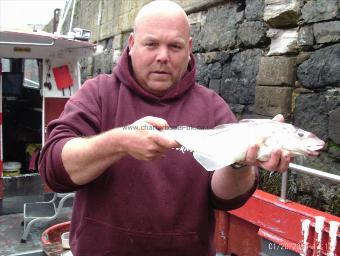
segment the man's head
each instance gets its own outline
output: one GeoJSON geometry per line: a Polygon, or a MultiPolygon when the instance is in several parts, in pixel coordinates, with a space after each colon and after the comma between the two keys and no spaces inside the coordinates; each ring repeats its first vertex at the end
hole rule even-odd
{"type": "Polygon", "coordinates": [[[174,86],[182,77],[187,69],[188,64],[192,47],[192,40],[190,33],[188,17],[180,6],[173,2],[164,0],[154,1],[146,5],[140,10],[135,19],[134,27],[134,31],[129,38],[129,47],[134,75],[139,84],[148,91],[156,95],[164,95],[170,87],[174,86]]]}

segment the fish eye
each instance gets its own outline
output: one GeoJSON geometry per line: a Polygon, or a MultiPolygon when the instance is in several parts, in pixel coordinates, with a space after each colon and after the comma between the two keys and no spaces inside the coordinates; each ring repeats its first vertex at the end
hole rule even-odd
{"type": "Polygon", "coordinates": [[[304,133],[300,132],[298,132],[298,136],[301,137],[305,136],[304,135],[304,133]]]}

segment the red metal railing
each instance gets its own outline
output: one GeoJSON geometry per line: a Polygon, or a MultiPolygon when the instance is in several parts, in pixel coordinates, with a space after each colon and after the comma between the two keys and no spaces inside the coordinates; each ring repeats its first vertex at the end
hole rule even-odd
{"type": "MultiPolygon", "coordinates": [[[[228,212],[220,212],[216,213],[217,219],[215,242],[217,246],[217,252],[226,253],[233,253],[239,256],[251,256],[258,255],[261,251],[261,239],[264,238],[274,243],[268,243],[269,249],[273,251],[272,255],[276,255],[274,250],[287,250],[295,252],[300,255],[309,256],[323,255],[332,256],[340,255],[340,235],[338,231],[340,223],[340,218],[336,216],[290,201],[285,198],[285,190],[287,187],[282,185],[281,198],[263,191],[257,190],[247,203],[239,209],[228,212]]],[[[340,176],[334,175],[329,176],[329,173],[325,173],[325,177],[319,172],[315,175],[314,170],[309,168],[309,174],[320,177],[331,180],[336,183],[340,183],[340,176]]],[[[299,171],[300,166],[293,165],[294,171],[299,171]]],[[[307,173],[304,167],[302,172],[307,173]]]]}

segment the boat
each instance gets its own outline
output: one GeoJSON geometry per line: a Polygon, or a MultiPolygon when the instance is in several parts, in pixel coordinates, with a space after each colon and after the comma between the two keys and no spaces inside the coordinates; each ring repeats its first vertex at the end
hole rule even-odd
{"type": "MultiPolygon", "coordinates": [[[[0,199],[12,196],[20,196],[37,193],[32,186],[32,182],[24,182],[23,180],[32,179],[41,184],[36,164],[37,155],[44,143],[46,134],[46,127],[49,122],[59,116],[66,102],[81,86],[81,71],[80,60],[94,54],[97,46],[85,40],[77,40],[73,37],[49,33],[43,31],[37,32],[22,30],[9,30],[0,28],[0,86],[1,90],[0,119],[0,148],[1,152],[0,167],[0,199]],[[7,182],[12,186],[6,186],[7,182]]],[[[40,186],[35,184],[35,188],[40,186]]]]}

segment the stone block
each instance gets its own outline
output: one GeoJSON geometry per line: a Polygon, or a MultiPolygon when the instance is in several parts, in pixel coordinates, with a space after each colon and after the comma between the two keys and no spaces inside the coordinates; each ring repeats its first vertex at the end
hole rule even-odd
{"type": "MultiPolygon", "coordinates": [[[[296,64],[298,65],[309,59],[312,53],[313,52],[300,52],[296,57],[296,64]]],[[[296,81],[296,82],[300,83],[297,81],[296,81]]]]}
{"type": "Polygon", "coordinates": [[[221,80],[219,79],[211,79],[209,82],[209,88],[213,90],[218,94],[220,94],[220,88],[221,80]]]}
{"type": "Polygon", "coordinates": [[[223,65],[221,87],[221,96],[229,103],[250,105],[254,103],[255,93],[256,76],[258,72],[259,68],[259,64],[260,60],[263,55],[263,51],[259,49],[250,49],[245,51],[235,54],[230,62],[228,62],[223,65]]]}
{"type": "Polygon", "coordinates": [[[112,4],[112,1],[111,1],[106,5],[108,20],[109,20],[114,18],[116,14],[116,10],[118,9],[117,6],[118,8],[117,4],[118,5],[114,0],[112,4]]]}
{"type": "Polygon", "coordinates": [[[298,22],[299,16],[299,11],[303,4],[303,0],[265,0],[264,19],[271,27],[278,28],[292,27],[296,27],[298,22]]]}
{"type": "Polygon", "coordinates": [[[196,24],[192,24],[190,30],[190,36],[191,36],[193,41],[192,44],[192,50],[194,53],[197,52],[201,52],[202,50],[202,48],[200,44],[201,41],[200,38],[201,24],[199,23],[194,23],[196,24]]]}
{"type": "Polygon", "coordinates": [[[204,23],[205,15],[201,12],[197,12],[195,13],[189,14],[188,16],[189,22],[191,26],[195,24],[200,23],[198,24],[204,23]]]}
{"type": "Polygon", "coordinates": [[[81,77],[82,83],[86,80],[88,76],[92,76],[93,72],[93,58],[91,57],[89,57],[85,59],[84,58],[82,59],[80,65],[81,63],[81,77]]]}
{"type": "MultiPolygon", "coordinates": [[[[114,17],[109,14],[113,14],[108,10],[112,10],[113,8],[113,6],[111,6],[111,1],[109,0],[104,0],[103,2],[102,0],[101,7],[102,7],[101,10],[101,23],[105,23],[113,18],[114,17]]],[[[99,0],[98,2],[98,8],[100,7],[99,0]]]]}
{"type": "Polygon", "coordinates": [[[114,36],[112,44],[112,48],[115,49],[120,49],[124,48],[122,46],[122,34],[118,34],[114,36]]]}
{"type": "Polygon", "coordinates": [[[232,112],[238,116],[242,114],[243,114],[246,109],[245,105],[237,104],[229,104],[229,106],[232,112]]]}
{"type": "Polygon", "coordinates": [[[220,63],[218,62],[214,62],[216,63],[209,64],[208,67],[208,77],[211,79],[220,79],[222,75],[222,67],[220,63]]]}
{"type": "Polygon", "coordinates": [[[124,32],[120,35],[122,35],[122,41],[121,39],[122,44],[122,48],[124,48],[128,46],[128,39],[130,35],[131,32],[124,32]]]}
{"type": "Polygon", "coordinates": [[[262,57],[260,62],[259,71],[256,81],[257,85],[280,86],[293,86],[295,82],[295,76],[296,70],[295,66],[296,60],[294,57],[280,57],[262,57]]]}
{"type": "Polygon", "coordinates": [[[114,30],[112,29],[114,29],[114,25],[112,24],[114,24],[113,20],[111,20],[105,23],[101,23],[103,24],[101,25],[100,28],[99,40],[103,40],[109,37],[113,34],[114,30]]]}
{"type": "Polygon", "coordinates": [[[222,4],[226,2],[225,0],[208,0],[210,1],[204,0],[178,0],[174,1],[177,2],[187,13],[191,13],[196,12],[202,10],[206,10],[212,6],[216,6],[220,4],[222,4]]]}
{"type": "Polygon", "coordinates": [[[113,62],[113,53],[111,52],[107,52],[109,53],[104,53],[94,56],[93,61],[93,70],[94,74],[98,74],[103,73],[109,74],[112,72],[113,62]]]}
{"type": "Polygon", "coordinates": [[[247,47],[251,46],[255,46],[262,43],[266,42],[268,40],[266,36],[267,28],[266,24],[264,22],[258,21],[251,21],[249,22],[245,22],[241,24],[240,25],[238,29],[237,34],[239,38],[243,45],[247,47]]]}
{"type": "Polygon", "coordinates": [[[331,139],[336,143],[340,145],[340,107],[338,107],[330,113],[329,118],[328,130],[329,132],[329,138],[331,139]]]}
{"type": "Polygon", "coordinates": [[[299,127],[305,130],[312,132],[325,141],[328,137],[327,133],[328,125],[328,112],[327,101],[324,93],[309,93],[307,94],[302,94],[297,96],[296,98],[294,112],[293,117],[294,115],[294,124],[299,127]]]}
{"type": "Polygon", "coordinates": [[[340,106],[340,87],[338,88],[333,88],[326,91],[325,94],[328,111],[328,115],[329,114],[336,109],[336,108],[340,106]]]}
{"type": "Polygon", "coordinates": [[[248,21],[258,21],[263,20],[264,10],[265,4],[265,0],[246,0],[245,16],[248,21]]]}
{"type": "Polygon", "coordinates": [[[127,13],[132,9],[138,8],[138,1],[121,1],[121,6],[120,13],[127,13]]]}
{"type": "Polygon", "coordinates": [[[297,51],[297,39],[298,37],[297,28],[292,28],[294,29],[289,29],[285,30],[281,29],[269,29],[267,33],[267,36],[271,38],[270,50],[269,51],[267,55],[269,56],[276,55],[280,55],[292,53],[296,53],[297,51]]]}
{"type": "Polygon", "coordinates": [[[333,21],[329,22],[317,23],[313,24],[313,29],[316,42],[316,43],[320,44],[325,43],[329,43],[340,42],[340,21],[333,21]]]}
{"type": "MultiPolygon", "coordinates": [[[[129,12],[122,13],[120,14],[118,22],[118,30],[121,31],[128,31],[133,30],[133,25],[135,17],[137,14],[139,10],[140,9],[135,8],[128,11],[129,12]]],[[[125,1],[128,2],[130,1],[125,1]]]]}
{"type": "Polygon", "coordinates": [[[193,13],[188,15],[189,21],[191,27],[190,30],[190,34],[193,39],[193,43],[192,50],[194,52],[198,52],[202,51],[201,43],[201,33],[200,35],[201,30],[201,26],[205,23],[206,15],[205,13],[201,12],[196,12],[198,13],[193,13]]]}
{"type": "Polygon", "coordinates": [[[305,22],[310,23],[318,22],[327,20],[334,19],[337,17],[339,18],[339,5],[338,0],[311,0],[306,3],[301,10],[302,18],[305,22]]]}
{"type": "Polygon", "coordinates": [[[205,23],[201,25],[201,29],[199,37],[200,43],[203,49],[207,51],[211,51],[219,49],[222,50],[233,48],[236,46],[236,24],[240,23],[244,18],[244,11],[239,11],[239,4],[234,4],[228,3],[222,6],[219,6],[208,9],[206,17],[205,23]]]}
{"type": "Polygon", "coordinates": [[[284,114],[290,114],[291,110],[292,88],[288,87],[282,87],[260,86],[256,86],[255,91],[255,113],[258,114],[268,116],[274,116],[279,113],[284,114]]]}
{"type": "Polygon", "coordinates": [[[115,49],[114,51],[113,49],[112,58],[112,62],[113,64],[117,64],[118,60],[121,55],[121,50],[119,49],[115,49]]]}
{"type": "Polygon", "coordinates": [[[199,54],[195,54],[196,66],[196,81],[201,84],[204,85],[208,86],[209,82],[208,75],[208,68],[205,59],[205,55],[201,53],[197,53],[199,54]]]}
{"type": "Polygon", "coordinates": [[[304,61],[297,69],[297,76],[300,83],[306,88],[311,89],[320,88],[324,88],[327,86],[338,86],[339,88],[340,82],[340,44],[336,44],[315,51],[308,60],[304,61]]]}
{"type": "Polygon", "coordinates": [[[297,43],[299,46],[312,46],[314,43],[314,37],[313,30],[313,26],[303,26],[302,28],[301,26],[298,32],[298,36],[297,43]]]}

